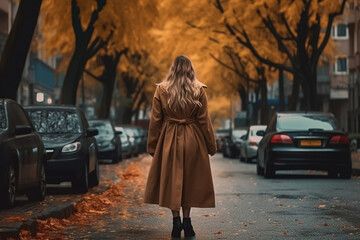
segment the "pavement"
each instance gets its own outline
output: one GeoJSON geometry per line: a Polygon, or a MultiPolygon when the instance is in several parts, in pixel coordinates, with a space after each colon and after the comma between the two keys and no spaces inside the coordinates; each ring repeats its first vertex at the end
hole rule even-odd
{"type": "MultiPolygon", "coordinates": [[[[74,203],[81,201],[85,197],[89,194],[99,194],[107,190],[111,184],[120,180],[112,164],[100,164],[101,178],[101,184],[94,188],[90,189],[89,193],[85,194],[73,194],[71,191],[71,187],[70,183],[66,183],[59,185],[49,185],[47,189],[47,198],[42,202],[36,203],[32,203],[27,200],[26,196],[19,196],[16,201],[16,208],[5,210],[0,210],[0,240],[11,239],[19,239],[22,230],[26,230],[35,235],[37,222],[38,219],[43,220],[47,219],[51,217],[56,218],[66,218],[75,212],[74,203]]],[[[351,154],[352,158],[353,175],[360,176],[360,151],[351,154]]],[[[125,169],[130,162],[139,160],[147,154],[143,154],[137,158],[127,159],[119,163],[120,168],[125,169]]]]}
{"type": "Polygon", "coordinates": [[[73,194],[71,187],[71,183],[66,182],[59,185],[51,184],[47,184],[47,195],[44,201],[40,202],[29,202],[25,195],[18,196],[16,199],[16,206],[12,209],[0,209],[0,240],[21,239],[20,237],[22,230],[28,231],[35,236],[36,232],[37,220],[44,220],[51,217],[56,218],[66,218],[75,212],[74,204],[80,201],[90,194],[100,194],[106,191],[113,183],[117,183],[120,179],[117,172],[118,169],[125,169],[132,161],[137,161],[143,157],[140,154],[138,158],[125,159],[119,163],[119,167],[116,167],[108,161],[104,160],[100,166],[100,185],[90,189],[88,193],[84,194],[73,194]]]}

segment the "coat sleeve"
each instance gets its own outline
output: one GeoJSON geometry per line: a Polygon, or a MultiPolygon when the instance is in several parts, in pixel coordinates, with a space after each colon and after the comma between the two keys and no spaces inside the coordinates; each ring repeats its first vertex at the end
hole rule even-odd
{"type": "Polygon", "coordinates": [[[208,109],[208,101],[205,89],[203,88],[202,87],[202,92],[199,101],[200,101],[202,105],[198,112],[197,116],[197,120],[200,125],[206,141],[208,153],[213,156],[217,151],[215,137],[212,124],[209,116],[208,109]]]}
{"type": "Polygon", "coordinates": [[[148,136],[147,147],[147,152],[151,154],[152,156],[155,152],[156,146],[160,135],[163,123],[163,115],[162,108],[160,100],[159,91],[159,85],[156,89],[153,99],[151,115],[150,119],[148,136]]]}

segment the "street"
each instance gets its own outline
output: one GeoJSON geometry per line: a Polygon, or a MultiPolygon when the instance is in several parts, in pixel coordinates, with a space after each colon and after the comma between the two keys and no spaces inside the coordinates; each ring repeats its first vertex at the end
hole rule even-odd
{"type": "MultiPolygon", "coordinates": [[[[236,159],[223,158],[221,154],[216,154],[211,160],[216,196],[216,209],[193,209],[191,215],[197,239],[360,239],[360,202],[360,178],[355,176],[351,180],[335,179],[328,178],[325,173],[304,171],[296,172],[282,172],[274,179],[266,179],[256,175],[256,164],[242,163],[236,159]]],[[[142,203],[144,185],[151,160],[150,155],[144,154],[138,158],[125,160],[116,165],[106,164],[101,164],[101,171],[111,168],[113,174],[118,172],[122,180],[118,181],[113,177],[114,184],[107,190],[100,194],[89,192],[77,206],[77,213],[66,219],[49,219],[38,222],[38,233],[34,239],[169,239],[172,225],[171,212],[167,209],[142,203]]],[[[23,232],[23,238],[29,237],[23,232]]]]}

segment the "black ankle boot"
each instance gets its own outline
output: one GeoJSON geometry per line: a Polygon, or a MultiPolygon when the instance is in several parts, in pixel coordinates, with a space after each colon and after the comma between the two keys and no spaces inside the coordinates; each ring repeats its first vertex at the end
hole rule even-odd
{"type": "Polygon", "coordinates": [[[174,217],[173,220],[173,228],[171,233],[171,237],[176,238],[180,238],[181,236],[181,232],[183,228],[183,225],[182,227],[180,216],[176,217],[174,217]]]}
{"type": "Polygon", "coordinates": [[[186,238],[190,237],[194,237],[195,235],[195,231],[194,233],[193,227],[191,223],[191,219],[189,218],[183,218],[183,225],[184,233],[186,238]]]}

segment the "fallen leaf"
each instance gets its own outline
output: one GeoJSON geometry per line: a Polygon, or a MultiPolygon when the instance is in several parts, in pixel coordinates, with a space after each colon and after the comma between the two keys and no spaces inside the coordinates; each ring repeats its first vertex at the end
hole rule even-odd
{"type": "Polygon", "coordinates": [[[223,233],[220,231],[214,233],[215,235],[219,235],[223,233]]]}
{"type": "Polygon", "coordinates": [[[329,224],[325,223],[324,225],[325,227],[329,226],[329,224]]]}

